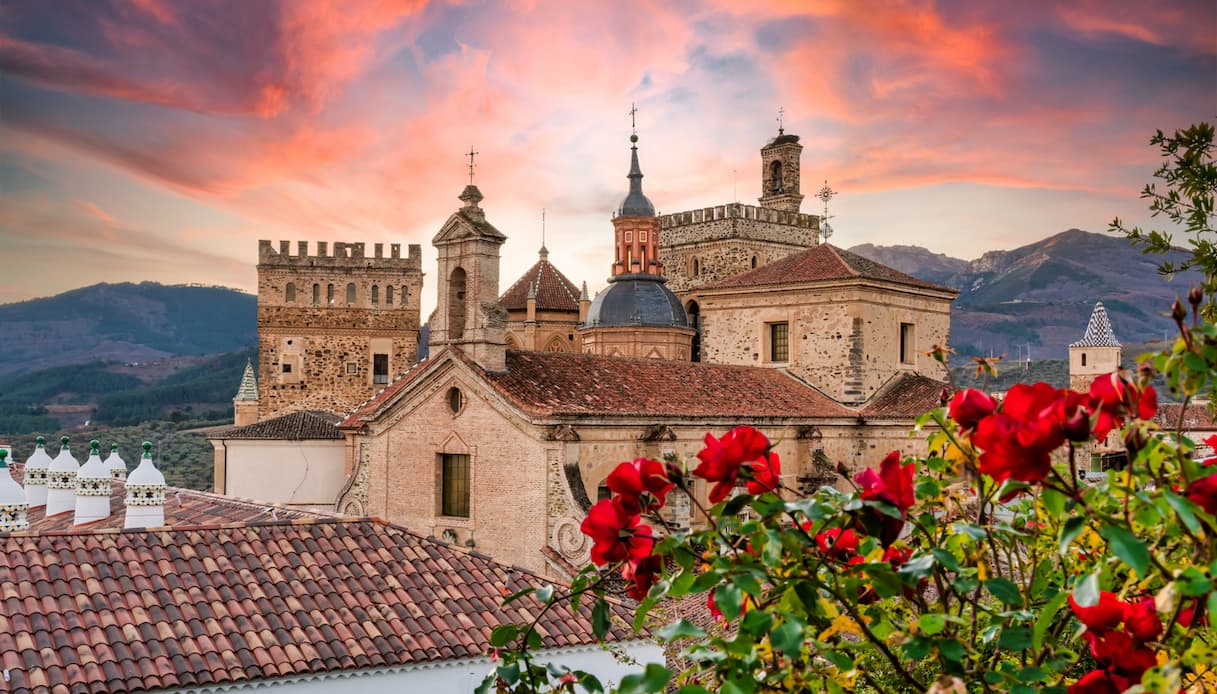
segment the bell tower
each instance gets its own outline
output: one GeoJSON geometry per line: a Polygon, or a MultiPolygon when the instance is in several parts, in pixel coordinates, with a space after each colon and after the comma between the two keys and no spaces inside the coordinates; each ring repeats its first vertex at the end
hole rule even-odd
{"type": "Polygon", "coordinates": [[[782,126],[782,111],[779,110],[778,122],[779,126],[778,135],[761,148],[762,170],[762,194],[759,200],[762,207],[799,213],[803,196],[800,191],[800,156],[803,148],[797,135],[786,135],[782,126]]]}
{"type": "Polygon", "coordinates": [[[472,182],[473,169],[471,148],[470,182],[458,198],[465,204],[448,219],[432,241],[438,253],[437,308],[431,327],[429,342],[432,356],[443,346],[458,348],[488,371],[505,370],[506,332],[506,311],[498,304],[500,248],[507,237],[489,222],[479,204],[484,197],[472,182]]]}
{"type": "Polygon", "coordinates": [[[1116,339],[1106,311],[1101,301],[1096,303],[1082,339],[1069,345],[1069,367],[1070,389],[1080,392],[1088,392],[1091,384],[1096,377],[1116,371],[1120,368],[1122,356],[1122,346],[1116,339]]]}

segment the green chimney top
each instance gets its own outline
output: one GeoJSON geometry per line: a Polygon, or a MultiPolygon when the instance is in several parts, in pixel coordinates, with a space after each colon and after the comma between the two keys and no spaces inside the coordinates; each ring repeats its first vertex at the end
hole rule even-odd
{"type": "Polygon", "coordinates": [[[144,451],[143,458],[151,458],[150,452],[152,447],[152,442],[145,441],[142,445],[144,451]]]}

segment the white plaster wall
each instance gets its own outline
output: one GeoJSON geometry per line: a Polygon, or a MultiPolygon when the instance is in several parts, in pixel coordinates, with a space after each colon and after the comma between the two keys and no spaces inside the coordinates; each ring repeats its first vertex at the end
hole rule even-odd
{"type": "MultiPolygon", "coordinates": [[[[317,678],[283,678],[257,681],[245,685],[175,690],[194,692],[199,694],[240,689],[272,690],[303,694],[331,694],[337,690],[345,694],[412,694],[470,694],[494,666],[486,657],[470,659],[451,660],[436,664],[403,668],[391,668],[352,674],[348,676],[317,678]]],[[[607,687],[618,683],[623,676],[641,671],[646,663],[664,663],[664,654],[658,645],[649,641],[631,641],[616,645],[640,664],[635,666],[618,663],[613,655],[595,645],[565,649],[552,649],[538,652],[538,662],[555,664],[592,673],[607,687]]]]}
{"type": "Polygon", "coordinates": [[[344,442],[340,440],[226,440],[222,443],[227,452],[225,495],[284,504],[331,508],[346,479],[344,468],[344,442]]]}

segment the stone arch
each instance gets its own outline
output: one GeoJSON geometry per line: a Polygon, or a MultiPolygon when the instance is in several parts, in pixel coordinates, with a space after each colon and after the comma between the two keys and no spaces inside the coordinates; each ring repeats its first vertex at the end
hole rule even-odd
{"type": "Polygon", "coordinates": [[[374,284],[371,288],[371,302],[373,306],[379,305],[379,286],[374,284]]]}
{"type": "Polygon", "coordinates": [[[334,300],[335,289],[333,284],[331,282],[327,286],[327,294],[326,298],[327,302],[327,305],[331,306],[334,304],[334,300]]]}
{"type": "Polygon", "coordinates": [[[291,303],[295,303],[296,299],[296,288],[294,282],[290,282],[286,284],[285,291],[285,301],[290,304],[291,303]]]}
{"type": "Polygon", "coordinates": [[[464,333],[466,320],[465,300],[467,279],[465,270],[458,266],[450,274],[447,300],[448,306],[448,336],[450,340],[462,339],[464,333]]]}
{"type": "Polygon", "coordinates": [[[690,326],[696,331],[692,338],[692,346],[691,350],[690,361],[697,362],[701,361],[701,324],[700,307],[696,301],[690,300],[686,305],[686,313],[689,319],[690,326]]]}
{"type": "Polygon", "coordinates": [[[560,335],[553,335],[546,344],[545,351],[550,352],[564,352],[568,351],[568,346],[565,340],[560,335]]]}
{"type": "Polygon", "coordinates": [[[346,286],[346,302],[349,306],[355,304],[357,299],[357,291],[355,283],[348,283],[346,286]]]}
{"type": "Polygon", "coordinates": [[[699,259],[695,257],[692,261],[692,276],[696,277],[700,275],[701,268],[699,259]]]}
{"type": "Polygon", "coordinates": [[[782,178],[783,170],[782,162],[776,159],[771,162],[770,167],[771,193],[779,193],[783,192],[783,182],[782,178]]]}
{"type": "Polygon", "coordinates": [[[394,288],[391,284],[386,287],[386,305],[393,305],[394,301],[394,288]]]}
{"type": "Polygon", "coordinates": [[[507,333],[505,337],[506,348],[512,350],[519,350],[520,346],[519,342],[513,333],[507,333]]]}
{"type": "Polygon", "coordinates": [[[320,283],[314,283],[312,287],[312,304],[317,306],[320,302],[320,283]]]}
{"type": "Polygon", "coordinates": [[[754,269],[758,267],[758,258],[756,255],[752,255],[751,260],[751,268],[754,269]]]}

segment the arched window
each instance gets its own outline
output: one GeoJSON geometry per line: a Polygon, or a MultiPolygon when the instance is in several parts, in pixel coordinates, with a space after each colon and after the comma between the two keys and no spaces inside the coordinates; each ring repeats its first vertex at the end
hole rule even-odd
{"type": "Polygon", "coordinates": [[[400,289],[399,303],[402,307],[406,307],[409,292],[408,286],[403,285],[400,289]]]}
{"type": "Polygon", "coordinates": [[[700,275],[700,264],[698,259],[694,257],[692,265],[692,274],[695,278],[700,275]]]}
{"type": "Polygon", "coordinates": [[[1081,353],[1081,366],[1084,366],[1083,367],[1087,366],[1087,358],[1086,353],[1081,353]]]}
{"type": "Polygon", "coordinates": [[[394,287],[390,285],[386,287],[386,305],[393,305],[394,301],[394,287]]]}
{"type": "Polygon", "coordinates": [[[755,255],[751,257],[751,268],[755,269],[757,267],[758,261],[756,256],[755,255]]]}
{"type": "Polygon", "coordinates": [[[379,304],[379,285],[373,285],[371,289],[371,302],[374,307],[379,304]]]}
{"type": "Polygon", "coordinates": [[[334,286],[332,283],[327,285],[327,305],[333,306],[334,302],[334,286]]]}
{"type": "Polygon", "coordinates": [[[686,312],[688,316],[690,326],[696,331],[693,336],[692,340],[690,358],[691,362],[699,362],[701,357],[700,350],[701,327],[700,316],[700,308],[696,301],[690,301],[686,307],[686,312]]]}
{"type": "Polygon", "coordinates": [[[356,303],[356,285],[353,283],[348,283],[346,289],[346,303],[349,305],[356,303]]]}
{"type": "Polygon", "coordinates": [[[314,282],[312,289],[312,304],[317,306],[320,302],[320,285],[314,282]]]}
{"type": "Polygon", "coordinates": [[[288,282],[285,288],[285,301],[288,303],[294,303],[296,300],[296,289],[294,283],[288,282]]]}
{"type": "Polygon", "coordinates": [[[776,193],[781,193],[784,189],[782,178],[782,164],[780,160],[774,160],[770,166],[771,192],[776,193]]]}
{"type": "Polygon", "coordinates": [[[466,273],[462,268],[458,267],[452,271],[449,281],[448,294],[448,324],[449,340],[462,339],[465,326],[465,319],[466,273]]]}

